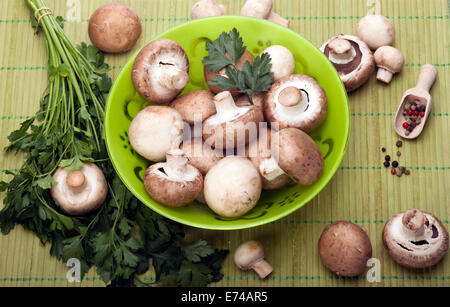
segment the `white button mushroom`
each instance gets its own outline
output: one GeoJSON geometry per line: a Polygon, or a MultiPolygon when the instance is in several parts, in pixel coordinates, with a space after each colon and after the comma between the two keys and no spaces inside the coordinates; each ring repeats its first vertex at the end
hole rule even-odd
{"type": "Polygon", "coordinates": [[[195,138],[190,140],[184,141],[180,147],[180,149],[184,151],[188,159],[190,164],[197,168],[202,174],[202,175],[206,175],[211,168],[220,161],[222,157],[222,153],[216,151],[206,144],[200,139],[195,138]]]}
{"type": "Polygon", "coordinates": [[[176,96],[182,92],[189,80],[189,63],[187,55],[182,47],[177,43],[168,39],[159,39],[151,42],[140,51],[134,63],[132,71],[132,81],[138,93],[147,101],[158,104],[164,104],[172,101],[176,96]]]}
{"type": "Polygon", "coordinates": [[[198,169],[189,164],[187,159],[183,151],[175,148],[167,153],[167,162],[154,164],[147,169],[144,176],[144,185],[149,195],[155,200],[166,206],[175,207],[185,206],[195,200],[199,195],[203,188],[203,177],[198,169]]]}
{"type": "Polygon", "coordinates": [[[290,50],[283,46],[279,45],[274,45],[265,49],[262,53],[266,53],[270,55],[272,67],[271,70],[274,74],[274,79],[275,81],[283,77],[288,76],[294,73],[295,67],[295,60],[293,55],[290,50]]]}
{"type": "Polygon", "coordinates": [[[262,109],[251,105],[238,107],[229,91],[225,91],[218,94],[214,97],[214,101],[217,113],[206,120],[203,125],[203,138],[205,142],[214,147],[220,149],[230,149],[244,146],[257,137],[257,123],[264,121],[262,109]]]}
{"type": "Polygon", "coordinates": [[[214,95],[211,91],[205,90],[198,90],[180,96],[170,103],[169,106],[177,110],[182,116],[184,121],[191,125],[203,122],[203,121],[216,113],[216,109],[214,103],[214,95]]]}
{"type": "Polygon", "coordinates": [[[130,125],[128,134],[131,146],[138,154],[151,161],[156,162],[164,161],[167,152],[171,149],[178,148],[182,141],[184,125],[182,117],[175,109],[165,106],[149,106],[140,111],[133,120],[130,125]]]}
{"type": "Polygon", "coordinates": [[[316,80],[306,75],[291,75],[282,78],[274,83],[269,91],[266,95],[264,106],[264,113],[268,122],[275,122],[279,124],[279,129],[290,127],[298,128],[306,132],[310,132],[319,127],[325,119],[327,114],[327,98],[325,92],[316,80]]]}
{"type": "Polygon", "coordinates": [[[243,7],[241,11],[241,15],[246,16],[264,19],[277,23],[285,27],[289,27],[290,21],[284,18],[272,11],[273,7],[273,0],[247,0],[243,7]]]}
{"type": "Polygon", "coordinates": [[[203,18],[217,16],[225,15],[227,14],[227,10],[225,6],[220,4],[218,4],[213,0],[200,0],[194,4],[191,10],[191,17],[193,20],[203,18]]]}
{"type": "Polygon", "coordinates": [[[378,48],[374,55],[378,68],[377,79],[382,82],[388,84],[390,83],[395,73],[399,73],[403,68],[405,60],[403,54],[397,49],[393,47],[389,46],[385,46],[378,48]]]}
{"type": "Polygon", "coordinates": [[[392,23],[389,19],[384,16],[380,15],[367,15],[361,19],[358,23],[357,28],[357,36],[368,45],[370,49],[375,50],[383,46],[392,45],[395,37],[395,31],[394,27],[392,23]]]}
{"type": "Polygon", "coordinates": [[[430,267],[436,264],[442,260],[447,252],[449,244],[449,236],[447,231],[439,219],[432,214],[415,209],[412,209],[396,215],[389,220],[386,224],[383,231],[383,243],[389,254],[397,263],[406,267],[416,269],[422,269],[430,267]]]}
{"type": "Polygon", "coordinates": [[[61,167],[57,169],[53,176],[53,179],[57,184],[51,187],[51,196],[61,207],[67,214],[76,216],[85,215],[95,210],[101,206],[107,197],[107,183],[104,175],[99,167],[92,163],[85,163],[80,170],[72,171],[68,171],[61,167]]]}
{"type": "Polygon", "coordinates": [[[371,75],[375,69],[375,62],[373,54],[365,42],[361,40],[357,37],[352,35],[338,35],[331,38],[321,46],[320,50],[327,56],[338,72],[342,81],[346,88],[347,92],[352,92],[367,82],[371,75]]]}
{"type": "Polygon", "coordinates": [[[210,169],[205,178],[204,185],[204,195],[207,205],[217,214],[224,217],[235,218],[245,215],[249,211],[258,203],[262,190],[261,178],[258,171],[248,159],[242,157],[230,156],[223,159],[210,169]]]}
{"type": "Polygon", "coordinates": [[[249,241],[240,245],[236,250],[234,256],[234,261],[237,267],[242,270],[246,270],[253,269],[258,275],[262,280],[272,273],[273,269],[271,265],[265,260],[265,254],[263,246],[260,242],[256,241],[249,241]]]}

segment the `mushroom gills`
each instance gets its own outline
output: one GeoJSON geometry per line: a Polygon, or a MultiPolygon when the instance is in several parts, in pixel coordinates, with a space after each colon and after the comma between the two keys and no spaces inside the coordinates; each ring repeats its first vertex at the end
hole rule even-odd
{"type": "Polygon", "coordinates": [[[309,93],[314,91],[307,83],[299,84],[296,81],[291,83],[286,83],[285,87],[281,88],[275,96],[277,101],[279,101],[276,106],[276,110],[280,117],[287,121],[298,122],[299,120],[299,116],[303,116],[307,117],[306,113],[308,110],[312,112],[320,112],[319,104],[313,105],[310,104],[310,97],[309,93]],[[285,106],[291,103],[283,103],[283,92],[292,88],[297,89],[301,96],[301,97],[296,104],[292,103],[292,106],[285,106]]]}
{"type": "Polygon", "coordinates": [[[168,152],[167,155],[167,162],[158,169],[161,176],[169,178],[172,181],[184,182],[185,181],[194,181],[198,175],[197,169],[189,164],[187,158],[182,150],[175,149],[168,152]]]}
{"type": "Polygon", "coordinates": [[[340,56],[332,52],[328,44],[325,48],[324,53],[330,60],[340,75],[346,75],[350,73],[359,67],[361,63],[362,59],[362,53],[357,43],[351,40],[340,38],[338,39],[344,40],[350,43],[352,52],[350,58],[348,53],[344,53],[349,58],[348,62],[333,62],[333,58],[337,60],[338,58],[342,61],[345,55],[340,56]]]}

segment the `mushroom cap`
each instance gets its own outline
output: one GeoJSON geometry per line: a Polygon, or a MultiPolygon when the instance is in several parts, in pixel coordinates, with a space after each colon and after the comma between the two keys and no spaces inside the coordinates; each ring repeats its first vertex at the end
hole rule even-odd
{"type": "Polygon", "coordinates": [[[318,146],[311,137],[299,129],[293,128],[287,128],[279,131],[279,159],[278,163],[281,169],[288,174],[291,179],[300,185],[307,186],[314,184],[321,177],[324,165],[324,160],[321,152],[318,146]]]}
{"type": "Polygon", "coordinates": [[[132,81],[138,93],[147,101],[158,104],[164,104],[170,102],[181,93],[189,80],[189,61],[186,53],[182,47],[177,43],[169,39],[159,39],[151,42],[142,49],[136,58],[132,70],[132,81]]]}
{"type": "Polygon", "coordinates": [[[366,270],[367,261],[372,257],[372,248],[370,240],[367,234],[363,228],[355,224],[345,221],[337,221],[327,226],[324,230],[319,240],[318,244],[320,257],[323,264],[334,273],[340,276],[348,277],[352,277],[360,275],[366,270]]]}
{"type": "Polygon", "coordinates": [[[242,16],[246,16],[258,18],[267,19],[272,11],[273,7],[273,0],[247,0],[241,10],[241,14],[242,16]]]}
{"type": "Polygon", "coordinates": [[[449,244],[449,236],[447,231],[439,219],[432,214],[427,212],[422,212],[416,209],[413,209],[406,212],[399,213],[391,218],[386,224],[383,231],[383,242],[387,251],[394,261],[403,266],[415,269],[421,269],[430,267],[436,264],[442,260],[447,252],[449,244]],[[416,226],[411,227],[414,224],[421,221],[411,221],[413,217],[404,218],[406,213],[415,215],[419,212],[424,215],[426,219],[422,220],[423,226],[419,229],[415,231],[416,226]],[[404,226],[403,222],[404,220],[406,225],[411,224],[409,228],[404,226]]]}
{"type": "MultiPolygon", "coordinates": [[[[216,77],[220,75],[225,76],[226,76],[226,69],[224,68],[218,72],[210,72],[206,70],[206,65],[204,68],[204,77],[207,84],[210,89],[213,93],[217,94],[223,91],[223,89],[219,87],[211,85],[208,83],[211,81],[216,77]]],[[[243,55],[236,63],[239,70],[241,70],[247,61],[251,64],[253,64],[255,58],[252,53],[251,53],[247,50],[246,50],[243,55]]],[[[230,91],[233,96],[235,97],[240,95],[241,93],[236,89],[231,89],[230,91]]],[[[228,54],[226,55],[230,58],[228,54]]]]}
{"type": "Polygon", "coordinates": [[[272,137],[272,133],[278,133],[267,128],[259,130],[259,137],[248,145],[248,157],[253,164],[260,172],[262,181],[262,186],[264,190],[275,190],[286,186],[293,181],[290,178],[278,165],[276,156],[278,156],[276,152],[278,150],[278,145],[271,142],[272,137]],[[277,148],[272,148],[272,146],[276,146],[277,148]]]}
{"type": "Polygon", "coordinates": [[[169,151],[168,155],[173,154],[178,156],[181,160],[172,166],[167,162],[165,163],[157,163],[149,167],[144,174],[144,185],[149,195],[155,200],[164,205],[171,207],[179,207],[184,206],[194,201],[200,194],[203,188],[203,177],[199,170],[188,163],[187,159],[182,151],[177,149],[169,151]],[[179,169],[171,170],[171,167],[179,169]]]}
{"type": "Polygon", "coordinates": [[[390,20],[384,16],[380,15],[367,15],[361,19],[358,23],[357,28],[357,36],[368,45],[370,49],[375,50],[383,46],[392,45],[395,37],[395,30],[394,26],[390,20]]]}
{"type": "Polygon", "coordinates": [[[245,215],[249,211],[258,203],[262,190],[261,178],[258,171],[248,159],[242,157],[228,156],[220,161],[210,169],[205,178],[204,185],[204,197],[209,207],[217,214],[224,217],[235,218],[245,215]]]}
{"type": "Polygon", "coordinates": [[[188,159],[190,164],[197,168],[202,174],[202,175],[206,175],[210,169],[222,159],[221,153],[216,151],[202,141],[202,139],[195,138],[190,140],[185,141],[181,144],[180,149],[184,151],[188,159]]]}
{"type": "Polygon", "coordinates": [[[211,91],[205,90],[198,90],[179,96],[168,105],[177,110],[181,115],[184,121],[191,125],[197,122],[203,122],[203,121],[216,113],[214,102],[214,95],[211,91]]]}
{"type": "Polygon", "coordinates": [[[268,122],[272,123],[274,122],[278,123],[280,129],[291,127],[300,129],[306,132],[312,131],[320,126],[326,118],[327,112],[327,98],[325,93],[321,86],[314,78],[304,75],[297,74],[284,77],[276,81],[266,95],[264,102],[264,113],[268,122]],[[303,100],[295,106],[291,107],[285,107],[280,102],[280,94],[286,89],[291,87],[297,88],[302,94],[303,100]]]}
{"type": "Polygon", "coordinates": [[[252,268],[254,264],[264,259],[265,257],[265,253],[263,245],[260,242],[252,240],[244,243],[239,246],[236,250],[234,254],[234,261],[237,267],[242,270],[248,270],[252,268]]]}
{"type": "Polygon", "coordinates": [[[352,92],[367,82],[371,75],[375,69],[375,60],[372,52],[364,41],[360,40],[358,37],[351,35],[346,35],[342,34],[333,37],[323,44],[320,49],[330,60],[338,72],[342,81],[346,88],[347,92],[352,92]],[[352,57],[350,61],[343,61],[343,63],[334,63],[330,57],[330,50],[329,43],[335,40],[345,40],[350,43],[354,52],[354,57],[352,57]]]}
{"type": "Polygon", "coordinates": [[[105,176],[99,167],[92,163],[85,163],[79,171],[70,172],[61,167],[57,169],[52,178],[57,184],[53,186],[50,191],[52,197],[68,215],[77,216],[85,215],[99,208],[106,199],[108,190],[105,176]],[[76,176],[72,178],[71,173],[76,176]]]}
{"type": "Polygon", "coordinates": [[[142,32],[142,26],[139,18],[136,12],[129,6],[118,2],[112,2],[104,5],[95,10],[91,17],[90,17],[88,29],[89,36],[93,44],[99,49],[108,53],[121,53],[129,51],[134,47],[142,32]]]}
{"type": "Polygon", "coordinates": [[[130,125],[128,134],[131,146],[138,154],[151,161],[156,162],[164,161],[167,152],[171,149],[178,148],[182,141],[184,124],[182,117],[176,110],[167,106],[149,106],[140,111],[133,120],[130,125]]]}
{"type": "Polygon", "coordinates": [[[403,68],[405,60],[403,54],[397,49],[393,47],[389,46],[383,46],[376,50],[374,55],[377,66],[386,70],[392,73],[396,73],[400,72],[403,68]]]}
{"type": "Polygon", "coordinates": [[[219,5],[213,0],[201,0],[197,2],[196,2],[191,9],[191,19],[196,19],[217,16],[225,15],[226,14],[226,10],[224,6],[219,5]]]}
{"type": "Polygon", "coordinates": [[[262,53],[266,53],[270,55],[271,59],[272,66],[271,70],[274,74],[274,81],[278,80],[283,77],[288,76],[294,73],[296,63],[293,55],[290,50],[283,46],[279,45],[272,45],[264,50],[262,53]]]}
{"type": "MultiPolygon", "coordinates": [[[[258,123],[265,121],[262,109],[253,105],[237,107],[235,104],[235,112],[218,112],[203,122],[203,139],[211,146],[218,149],[228,149],[235,148],[246,145],[257,137],[258,123]]],[[[221,99],[229,92],[223,92],[216,95],[215,99],[221,99]]]]}

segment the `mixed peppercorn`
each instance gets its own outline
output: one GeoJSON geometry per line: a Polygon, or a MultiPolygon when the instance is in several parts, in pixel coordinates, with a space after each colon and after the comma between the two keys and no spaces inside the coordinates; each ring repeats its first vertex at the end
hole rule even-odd
{"type": "Polygon", "coordinates": [[[407,103],[405,104],[403,114],[405,118],[405,122],[402,125],[405,130],[405,135],[409,135],[422,121],[425,116],[426,106],[417,104],[417,102],[410,102],[412,103],[407,103]]]}
{"type": "MultiPolygon", "coordinates": [[[[383,164],[385,168],[387,168],[391,167],[391,171],[390,171],[392,175],[396,175],[400,177],[405,174],[406,175],[410,175],[410,170],[406,169],[407,168],[403,166],[399,166],[399,162],[397,161],[392,161],[392,163],[391,164],[391,159],[392,159],[390,155],[385,155],[385,160],[383,164]]],[[[399,140],[396,144],[397,147],[400,148],[403,146],[403,142],[399,140]]],[[[401,152],[397,150],[397,156],[399,157],[401,156],[401,152]]],[[[386,148],[384,147],[381,149],[384,154],[386,152],[386,148]]]]}

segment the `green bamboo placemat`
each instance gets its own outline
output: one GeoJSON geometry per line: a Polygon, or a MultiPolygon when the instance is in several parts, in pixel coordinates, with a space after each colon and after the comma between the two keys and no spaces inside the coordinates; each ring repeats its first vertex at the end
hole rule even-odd
{"type": "MultiPolygon", "coordinates": [[[[260,281],[253,272],[240,272],[234,265],[231,256],[226,259],[223,270],[224,279],[213,286],[450,286],[450,256],[437,266],[428,270],[414,271],[402,268],[391,260],[382,246],[381,234],[385,221],[395,213],[414,207],[433,211],[449,229],[450,211],[446,208],[450,201],[450,148],[449,143],[450,107],[447,102],[450,95],[450,36],[449,14],[450,0],[275,0],[275,11],[291,20],[291,28],[318,46],[331,36],[340,33],[354,33],[357,21],[367,13],[378,12],[389,17],[395,25],[397,36],[394,45],[404,52],[406,60],[404,71],[396,77],[390,86],[384,86],[375,80],[375,76],[361,89],[350,95],[352,126],[348,150],[340,169],[332,181],[311,203],[284,219],[261,227],[239,231],[210,231],[186,228],[189,238],[205,238],[217,247],[233,251],[242,241],[256,239],[264,243],[268,260],[274,267],[274,273],[265,281],[260,281]],[[365,277],[346,279],[334,276],[321,265],[317,250],[317,242],[324,227],[335,220],[349,220],[365,227],[371,238],[374,256],[381,261],[381,283],[368,283],[365,277]],[[384,146],[392,153],[396,152],[395,143],[398,139],[392,128],[393,116],[403,92],[415,84],[421,65],[427,63],[436,65],[440,75],[432,91],[434,103],[432,115],[422,136],[418,140],[404,143],[400,161],[412,169],[412,176],[399,178],[391,175],[381,165],[383,158],[380,148],[384,146]]],[[[30,22],[29,11],[22,0],[0,0],[0,36],[3,43],[0,52],[0,148],[7,146],[7,136],[19,123],[37,110],[40,96],[45,87],[47,74],[45,48],[42,37],[34,37],[30,22]]],[[[0,286],[104,286],[92,269],[82,283],[69,284],[66,279],[67,267],[49,255],[49,246],[42,246],[35,236],[18,226],[9,236],[0,236],[0,286]]],[[[136,9],[143,21],[143,35],[135,49],[145,45],[153,36],[179,24],[189,21],[189,12],[194,0],[121,0],[136,9]]],[[[74,42],[88,41],[87,30],[88,18],[95,8],[109,1],[103,0],[46,0],[56,13],[70,19],[64,27],[68,35],[74,42]]],[[[0,158],[0,180],[7,179],[4,171],[18,168],[22,157],[1,153],[0,158]]],[[[107,62],[114,67],[110,76],[116,76],[129,55],[107,56],[107,62]]],[[[238,14],[245,0],[218,0],[227,5],[230,13],[238,14]]],[[[141,278],[152,282],[152,271],[141,278]]]]}

